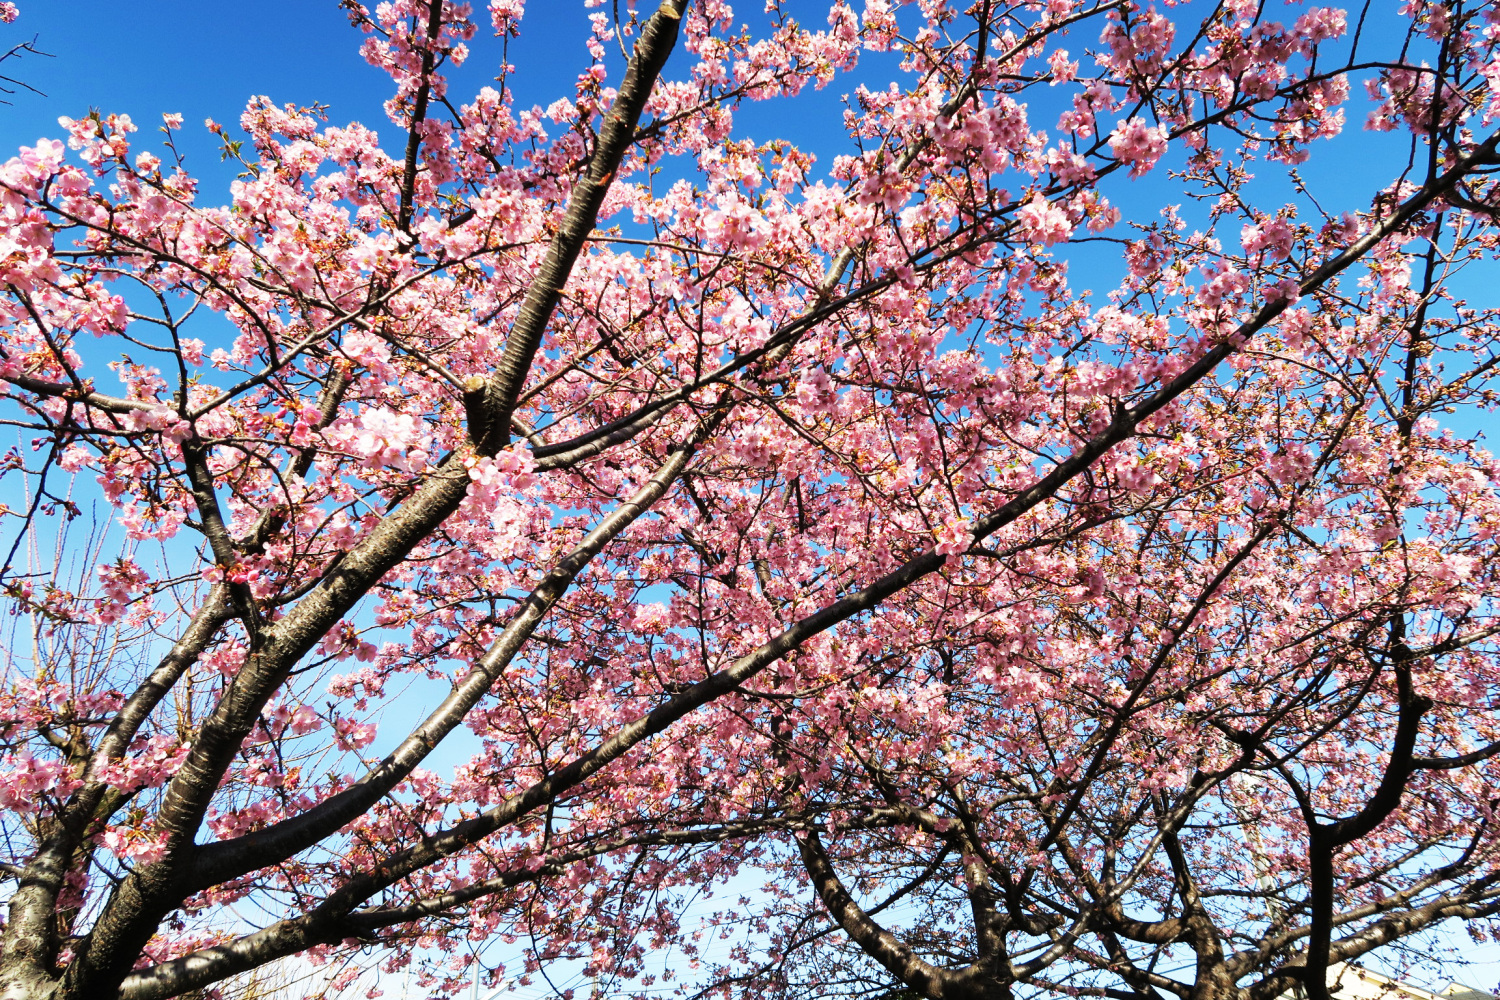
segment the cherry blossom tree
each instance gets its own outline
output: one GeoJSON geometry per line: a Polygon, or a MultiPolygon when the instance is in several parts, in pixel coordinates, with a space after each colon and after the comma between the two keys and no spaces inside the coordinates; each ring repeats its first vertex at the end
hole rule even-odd
{"type": "Polygon", "coordinates": [[[1496,259],[1500,11],[1468,0],[1377,9],[1079,0],[767,5],[744,24],[719,0],[597,10],[574,93],[543,109],[516,106],[508,68],[472,97],[449,90],[481,27],[507,39],[523,31],[521,1],[345,3],[366,60],[388,71],[401,146],[385,150],[370,129],[255,97],[234,127],[208,126],[243,171],[223,205],[183,168],[181,116],[166,114],[155,153],[125,116],[90,112],[0,166],[0,376],[20,445],[7,456],[5,591],[14,614],[0,718],[9,908],[0,940],[0,998],[153,1000],[203,990],[292,956],[333,965],[372,950],[440,994],[465,990],[479,942],[522,942],[508,979],[576,960],[603,992],[760,993],[976,998],[1053,991],[1097,997],[1270,1000],[1296,987],[1327,1000],[1326,969],[1456,918],[1483,936],[1500,905],[1497,465],[1475,431],[1496,400],[1500,321],[1483,276],[1496,259]],[[754,102],[798,103],[829,84],[849,91],[837,155],[746,136],[735,120],[754,102]],[[77,579],[57,545],[88,494],[106,510],[77,579]],[[736,877],[771,884],[698,927],[683,903],[736,877]],[[1390,175],[1314,173],[1362,141],[1394,153],[1390,175]],[[699,958],[696,972],[650,964],[666,946],[699,958]]]}

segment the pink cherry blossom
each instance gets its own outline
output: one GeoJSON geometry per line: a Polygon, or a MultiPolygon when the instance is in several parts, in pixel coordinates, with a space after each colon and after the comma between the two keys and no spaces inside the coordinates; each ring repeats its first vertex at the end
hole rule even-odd
{"type": "Polygon", "coordinates": [[[1150,171],[1167,149],[1167,137],[1160,126],[1149,126],[1139,118],[1119,121],[1110,138],[1110,147],[1117,160],[1130,165],[1130,176],[1139,177],[1150,171]]]}
{"type": "Polygon", "coordinates": [[[1046,246],[1066,241],[1072,233],[1073,227],[1067,215],[1062,209],[1037,195],[1020,208],[1017,214],[1023,235],[1028,239],[1046,246]]]}
{"type": "Polygon", "coordinates": [[[1450,922],[1483,936],[1495,905],[1500,773],[1500,465],[1477,432],[1500,390],[1500,304],[1479,275],[1499,244],[1500,15],[1492,5],[1411,2],[1362,14],[1357,52],[1346,10],[1291,4],[893,2],[589,4],[576,25],[555,5],[392,0],[345,4],[351,43],[325,69],[388,76],[381,123],[253,95],[192,131],[172,112],[145,136],[101,94],[0,163],[0,376],[14,438],[4,451],[0,785],[9,914],[0,930],[0,994],[18,1000],[214,995],[280,961],[328,997],[398,975],[424,997],[534,991],[588,978],[596,995],[801,998],[840,990],[926,998],[1168,993],[1180,1000],[1329,1000],[1323,971],[1377,960],[1450,922]],[[1372,131],[1345,134],[1359,99],[1372,131]]]}

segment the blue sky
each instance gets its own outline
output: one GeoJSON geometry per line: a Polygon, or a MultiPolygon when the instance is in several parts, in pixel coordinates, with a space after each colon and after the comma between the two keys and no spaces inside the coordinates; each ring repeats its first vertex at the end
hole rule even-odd
{"type": "MultiPolygon", "coordinates": [[[[331,123],[359,121],[393,141],[395,131],[380,108],[392,89],[386,74],[364,62],[358,51],[361,38],[335,0],[261,0],[253,4],[220,0],[152,0],[134,4],[96,0],[21,0],[21,18],[0,30],[10,44],[37,36],[37,46],[54,57],[8,61],[3,71],[45,92],[46,98],[22,91],[11,97],[11,107],[0,107],[0,147],[8,150],[42,136],[61,137],[57,116],[80,117],[91,108],[130,115],[143,132],[160,124],[162,112],[183,113],[190,170],[203,177],[205,198],[225,189],[234,172],[217,166],[217,145],[200,128],[205,117],[233,126],[250,95],[266,95],[279,104],[327,104],[331,123]]],[[[549,17],[528,20],[528,36],[510,44],[509,61],[518,67],[515,84],[523,104],[544,103],[569,93],[574,77],[586,63],[587,12],[581,3],[547,4],[549,17]]],[[[483,31],[474,42],[475,55],[461,71],[454,96],[470,94],[494,75],[500,46],[483,31]]]]}
{"type": "MultiPolygon", "coordinates": [[[[206,203],[223,203],[236,167],[219,162],[219,142],[202,127],[208,117],[234,129],[249,96],[263,94],[278,104],[327,105],[330,124],[358,121],[380,133],[387,149],[398,152],[399,138],[381,108],[391,89],[388,78],[358,55],[361,38],[335,0],[264,0],[253,5],[212,0],[150,0],[136,5],[104,0],[22,0],[19,20],[0,27],[0,40],[13,44],[33,37],[50,58],[29,55],[0,69],[44,92],[45,96],[19,90],[0,111],[0,157],[43,136],[61,138],[58,116],[81,117],[90,110],[128,114],[140,129],[135,148],[156,148],[161,113],[182,113],[186,124],[177,138],[189,171],[201,179],[200,198],[206,203]]],[[[533,0],[521,38],[512,40],[503,57],[518,68],[508,83],[522,108],[572,95],[575,78],[587,65],[588,11],[580,0],[533,0]]],[[[894,56],[865,52],[859,69],[822,91],[743,107],[736,115],[736,138],[787,138],[819,157],[815,175],[829,169],[834,155],[850,149],[842,124],[843,96],[862,78],[881,88],[894,76],[894,56]]],[[[1356,92],[1348,127],[1333,149],[1318,150],[1302,171],[1322,205],[1334,212],[1368,206],[1370,196],[1398,172],[1407,150],[1398,137],[1363,131],[1364,103],[1356,92]]],[[[475,3],[479,30],[466,65],[450,72],[450,94],[458,104],[491,81],[503,56],[499,42],[490,36],[482,3],[475,3]]],[[[1181,186],[1160,170],[1141,181],[1109,185],[1109,194],[1129,218],[1149,220],[1161,204],[1185,201],[1181,186]]],[[[1120,261],[1113,247],[1101,254],[1073,247],[1096,289],[1111,286],[1120,261]]],[[[1058,90],[1031,90],[1034,120],[1045,127],[1055,118],[1058,90]]],[[[1266,193],[1289,198],[1291,192],[1272,165],[1261,164],[1266,193]]],[[[1086,26],[1066,43],[1076,53],[1096,42],[1098,26],[1086,26]]],[[[1374,17],[1366,37],[1383,35],[1393,19],[1374,17]]],[[[759,4],[739,4],[742,15],[757,19],[759,4]]],[[[666,73],[680,72],[686,56],[679,52],[666,73]]],[[[611,70],[623,61],[611,46],[611,70]]]]}
{"type": "MultiPolygon", "coordinates": [[[[278,104],[327,105],[330,124],[358,121],[380,133],[388,149],[398,139],[381,106],[392,90],[388,76],[365,63],[358,51],[362,37],[333,0],[263,0],[253,5],[214,0],[150,0],[136,5],[104,0],[20,0],[21,18],[0,28],[0,39],[11,45],[36,35],[38,47],[53,57],[10,60],[0,70],[44,92],[46,97],[20,90],[0,112],[0,157],[41,137],[65,137],[56,120],[61,115],[79,118],[91,109],[128,114],[143,133],[159,125],[161,113],[182,113],[186,122],[178,145],[188,153],[188,169],[202,180],[202,197],[224,199],[235,171],[218,163],[218,143],[200,127],[206,117],[234,127],[250,95],[266,95],[278,104]]],[[[580,0],[533,0],[522,37],[510,41],[502,56],[517,68],[508,84],[522,108],[572,96],[576,76],[587,67],[588,10],[580,0]]],[[[841,137],[841,94],[851,86],[838,83],[822,92],[805,94],[789,107],[784,101],[744,109],[735,133],[762,141],[776,136],[827,147],[829,137],[841,137]]],[[[482,3],[475,3],[478,30],[465,66],[448,72],[454,103],[464,102],[494,77],[502,57],[501,42],[491,37],[482,3]]],[[[612,71],[621,65],[620,52],[612,47],[607,54],[612,71]]],[[[139,146],[154,144],[137,134],[139,146]]]]}

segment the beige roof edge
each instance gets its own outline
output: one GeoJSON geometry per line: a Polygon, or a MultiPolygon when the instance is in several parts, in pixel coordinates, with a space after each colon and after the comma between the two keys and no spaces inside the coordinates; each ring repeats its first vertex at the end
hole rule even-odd
{"type": "Polygon", "coordinates": [[[1329,986],[1337,992],[1338,1000],[1424,1000],[1500,1000],[1498,994],[1453,981],[1440,993],[1434,993],[1422,987],[1396,980],[1377,972],[1349,963],[1329,967],[1329,986]]]}

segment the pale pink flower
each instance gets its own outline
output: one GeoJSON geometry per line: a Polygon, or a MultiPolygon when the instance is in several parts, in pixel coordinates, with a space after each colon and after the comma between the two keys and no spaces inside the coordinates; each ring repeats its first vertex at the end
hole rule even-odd
{"type": "Polygon", "coordinates": [[[1037,194],[1018,211],[1017,215],[1023,235],[1030,241],[1047,246],[1066,241],[1072,234],[1072,224],[1063,210],[1037,194]]]}
{"type": "Polygon", "coordinates": [[[934,532],[936,540],[935,551],[942,556],[960,555],[967,551],[974,542],[974,537],[967,522],[959,519],[951,519],[934,532]]]}
{"type": "Polygon", "coordinates": [[[1076,76],[1079,65],[1077,60],[1070,61],[1068,49],[1059,49],[1054,51],[1048,60],[1051,79],[1049,84],[1054,85],[1071,82],[1076,76]]]}
{"type": "Polygon", "coordinates": [[[1118,160],[1131,166],[1130,177],[1139,177],[1149,171],[1167,150],[1167,139],[1165,131],[1160,126],[1148,126],[1144,120],[1137,117],[1119,123],[1110,138],[1111,149],[1118,160]]]}

